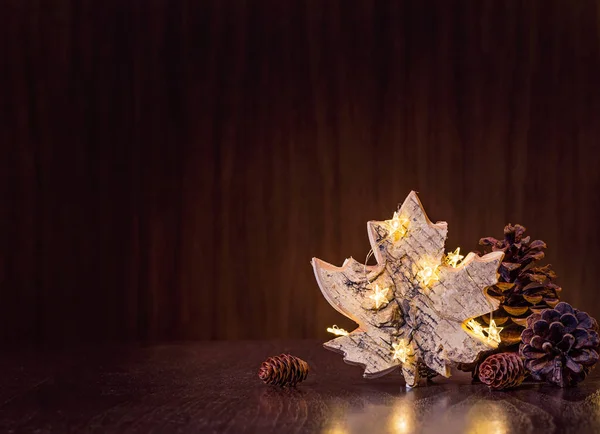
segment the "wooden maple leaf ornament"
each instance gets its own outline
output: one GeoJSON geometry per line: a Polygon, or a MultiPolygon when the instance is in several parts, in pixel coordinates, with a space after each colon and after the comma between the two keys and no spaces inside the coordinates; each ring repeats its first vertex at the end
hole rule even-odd
{"type": "Polygon", "coordinates": [[[503,257],[503,252],[494,252],[480,257],[471,252],[456,268],[443,263],[444,247],[447,231],[447,222],[432,223],[427,216],[414,190],[408,196],[392,220],[368,222],[368,232],[370,241],[378,266],[366,266],[349,257],[340,268],[313,257],[312,263],[317,281],[324,296],[335,309],[358,324],[358,328],[347,335],[336,338],[324,344],[326,348],[342,353],[346,362],[364,366],[364,377],[371,378],[381,376],[401,366],[407,386],[417,386],[419,378],[418,363],[422,363],[443,376],[450,377],[450,368],[458,364],[475,362],[479,353],[490,349],[491,341],[476,337],[463,323],[471,318],[480,316],[496,309],[500,303],[484,295],[484,288],[497,282],[497,270],[503,257]]]}

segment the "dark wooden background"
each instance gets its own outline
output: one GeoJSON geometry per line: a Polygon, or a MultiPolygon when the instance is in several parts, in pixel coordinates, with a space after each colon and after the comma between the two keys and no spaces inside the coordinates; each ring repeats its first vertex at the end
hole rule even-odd
{"type": "Polygon", "coordinates": [[[411,189],[418,190],[431,219],[449,221],[448,248],[476,249],[480,236],[501,235],[505,222],[521,223],[549,245],[547,257],[559,273],[565,300],[600,316],[599,273],[600,101],[600,1],[364,1],[0,0],[0,167],[2,172],[0,219],[0,342],[42,344],[95,340],[230,339],[284,337],[324,337],[327,325],[351,326],[321,297],[308,262],[314,255],[340,265],[345,257],[364,258],[368,250],[366,220],[388,218],[411,189]]]}

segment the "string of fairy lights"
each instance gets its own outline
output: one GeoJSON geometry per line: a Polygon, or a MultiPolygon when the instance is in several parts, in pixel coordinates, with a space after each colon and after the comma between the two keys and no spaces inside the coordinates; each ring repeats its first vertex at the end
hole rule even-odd
{"type": "MultiPolygon", "coordinates": [[[[444,265],[455,268],[460,266],[465,256],[460,254],[460,246],[453,251],[445,254],[441,264],[437,263],[430,258],[423,258],[418,265],[419,270],[416,274],[417,279],[423,286],[428,287],[439,280],[439,266],[444,265]]],[[[472,318],[462,323],[463,327],[478,339],[493,347],[497,346],[501,341],[500,334],[504,327],[498,327],[490,312],[489,327],[484,327],[472,318]]],[[[386,241],[397,242],[409,232],[410,220],[396,211],[391,219],[385,221],[388,231],[387,235],[381,242],[386,241]]],[[[391,287],[382,287],[377,283],[370,289],[371,293],[367,297],[373,301],[374,308],[378,310],[385,307],[389,302],[388,295],[391,287]]],[[[409,344],[403,338],[391,344],[392,348],[392,359],[406,363],[413,354],[409,344]]],[[[337,326],[327,327],[328,332],[338,336],[347,336],[349,332],[337,326]]],[[[366,275],[366,263],[373,252],[371,249],[365,261],[365,277],[366,275]]],[[[367,287],[371,286],[367,277],[367,287]]]]}

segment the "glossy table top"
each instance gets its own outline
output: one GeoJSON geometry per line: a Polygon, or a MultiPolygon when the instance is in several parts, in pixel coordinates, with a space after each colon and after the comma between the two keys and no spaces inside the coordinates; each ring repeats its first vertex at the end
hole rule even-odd
{"type": "Polygon", "coordinates": [[[410,433],[600,433],[600,376],[596,373],[578,387],[564,390],[547,385],[527,384],[513,391],[491,392],[483,385],[472,385],[469,374],[459,373],[448,379],[436,378],[432,384],[406,391],[399,372],[374,380],[363,379],[361,368],[344,364],[340,356],[323,349],[319,341],[289,341],[188,343],[148,346],[108,347],[47,353],[8,353],[0,356],[0,432],[137,432],[141,433],[200,432],[243,432],[410,433]],[[265,357],[288,352],[307,361],[311,368],[308,379],[295,390],[279,389],[264,385],[257,377],[258,368],[265,357]]]}

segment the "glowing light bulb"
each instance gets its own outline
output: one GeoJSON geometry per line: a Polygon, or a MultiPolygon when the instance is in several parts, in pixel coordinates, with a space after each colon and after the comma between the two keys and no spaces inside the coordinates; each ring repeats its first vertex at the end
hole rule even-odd
{"type": "Polygon", "coordinates": [[[327,332],[331,333],[338,336],[345,336],[349,334],[345,329],[340,328],[336,325],[331,326],[333,327],[328,327],[327,330],[327,332]]]}
{"type": "Polygon", "coordinates": [[[406,363],[409,356],[409,348],[406,344],[404,340],[401,340],[396,343],[392,343],[393,351],[393,359],[396,360],[400,360],[402,363],[406,363]]]}
{"type": "Polygon", "coordinates": [[[401,217],[398,212],[394,212],[393,219],[385,221],[388,225],[388,236],[394,240],[392,241],[397,241],[406,234],[409,221],[406,217],[401,217]]]}
{"type": "Polygon", "coordinates": [[[430,261],[423,261],[421,264],[421,270],[417,274],[417,278],[421,281],[424,286],[429,286],[432,282],[439,281],[438,269],[438,265],[437,265],[430,261]]]}
{"type": "Polygon", "coordinates": [[[459,247],[453,252],[447,253],[445,260],[445,263],[455,268],[457,267],[459,262],[464,258],[464,255],[460,255],[460,247],[459,247]]]}
{"type": "Polygon", "coordinates": [[[373,294],[369,295],[368,297],[373,300],[375,304],[375,308],[378,309],[382,306],[388,304],[387,294],[389,290],[389,287],[384,288],[380,288],[378,284],[376,284],[374,289],[373,290],[373,294]]]}
{"type": "Polygon", "coordinates": [[[486,337],[483,331],[483,327],[476,321],[474,319],[470,319],[467,323],[466,325],[477,337],[485,340],[487,338],[486,337]]]}
{"type": "Polygon", "coordinates": [[[490,320],[490,325],[489,327],[484,329],[484,330],[487,334],[487,338],[491,341],[496,341],[494,342],[499,343],[501,342],[500,333],[503,329],[503,327],[497,327],[494,319],[490,320]]]}

